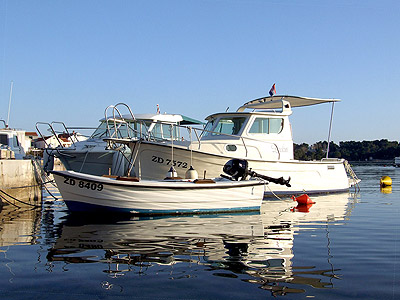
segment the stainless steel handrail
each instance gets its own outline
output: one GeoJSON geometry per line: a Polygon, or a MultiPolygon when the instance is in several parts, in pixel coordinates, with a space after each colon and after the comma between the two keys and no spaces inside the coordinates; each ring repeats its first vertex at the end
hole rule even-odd
{"type": "Polygon", "coordinates": [[[64,148],[52,125],[50,123],[42,122],[36,122],[36,124],[35,126],[37,131],[43,140],[44,143],[47,148],[51,145],[47,143],[45,138],[43,134],[41,132],[38,126],[38,125],[42,124],[43,125],[48,125],[49,128],[53,134],[53,135],[57,140],[59,144],[60,147],[64,148]]]}
{"type": "Polygon", "coordinates": [[[74,146],[75,147],[76,147],[75,143],[73,139],[74,137],[77,143],[78,141],[78,140],[76,136],[75,135],[71,135],[68,130],[68,129],[65,124],[64,122],[57,121],[53,121],[51,124],[54,129],[53,124],[61,124],[64,128],[67,134],[74,146]]]}

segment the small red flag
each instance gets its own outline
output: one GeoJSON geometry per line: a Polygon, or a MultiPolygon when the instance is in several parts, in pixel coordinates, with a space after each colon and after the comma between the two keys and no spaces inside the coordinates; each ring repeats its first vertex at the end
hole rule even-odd
{"type": "Polygon", "coordinates": [[[269,95],[272,96],[275,94],[276,94],[276,92],[275,83],[274,83],[269,92],[269,95]]]}

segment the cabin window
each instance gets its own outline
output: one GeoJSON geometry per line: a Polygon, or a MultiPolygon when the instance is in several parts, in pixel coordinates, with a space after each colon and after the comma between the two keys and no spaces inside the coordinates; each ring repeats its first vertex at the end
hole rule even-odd
{"type": "Polygon", "coordinates": [[[284,123],[283,119],[279,118],[280,119],[275,118],[271,118],[270,120],[269,118],[269,122],[270,132],[268,133],[274,133],[278,134],[282,131],[283,127],[283,123],[284,123]]]}
{"type": "Polygon", "coordinates": [[[98,128],[95,130],[91,136],[91,138],[96,138],[105,137],[106,135],[106,124],[105,122],[101,122],[98,128]]]}
{"type": "Polygon", "coordinates": [[[233,144],[229,144],[231,145],[226,145],[226,150],[228,151],[232,151],[233,152],[237,150],[237,146],[233,144]]]}
{"type": "Polygon", "coordinates": [[[201,136],[208,136],[212,133],[209,132],[211,131],[214,124],[214,120],[209,120],[211,121],[208,121],[204,128],[204,129],[201,134],[201,136]]]}
{"type": "Polygon", "coordinates": [[[19,143],[17,138],[15,135],[13,138],[13,147],[19,147],[19,143]]]}
{"type": "Polygon", "coordinates": [[[106,122],[102,122],[92,135],[91,138],[101,138],[108,137],[109,135],[108,129],[113,137],[123,138],[127,136],[127,127],[126,123],[108,121],[108,127],[106,122]],[[116,131],[118,136],[114,136],[116,131]],[[115,126],[116,124],[116,130],[115,128],[114,124],[115,126]]]}
{"type": "Polygon", "coordinates": [[[249,131],[250,134],[268,134],[273,133],[277,134],[281,132],[283,128],[283,119],[281,118],[263,118],[257,117],[254,121],[249,131]]]}
{"type": "MultiPolygon", "coordinates": [[[[155,123],[152,129],[151,128],[151,133],[152,137],[160,139],[162,138],[162,129],[164,129],[160,123],[155,123]]],[[[165,129],[166,133],[168,133],[168,128],[165,129]]]]}
{"type": "MultiPolygon", "coordinates": [[[[145,134],[147,133],[147,128],[150,126],[151,122],[142,122],[135,121],[127,123],[116,122],[118,135],[118,138],[127,138],[129,133],[129,137],[139,137],[140,133],[145,134]]],[[[97,138],[101,138],[108,137],[108,131],[106,122],[102,121],[98,128],[95,130],[91,136],[92,139],[97,138]]],[[[113,120],[108,122],[108,127],[110,131],[111,135],[115,135],[115,129],[113,120]]]]}
{"type": "Polygon", "coordinates": [[[246,119],[245,117],[227,117],[225,118],[220,118],[213,131],[211,134],[214,135],[224,134],[233,135],[238,135],[242,128],[244,123],[245,123],[246,119]]]}
{"type": "Polygon", "coordinates": [[[162,137],[160,138],[170,139],[172,138],[171,133],[172,132],[175,140],[176,136],[177,138],[176,131],[176,127],[174,128],[169,124],[162,124],[162,131],[163,135],[159,137],[162,137]]]}
{"type": "Polygon", "coordinates": [[[131,121],[126,124],[127,125],[123,125],[128,128],[123,128],[125,129],[121,131],[121,135],[125,138],[130,137],[139,137],[140,135],[140,133],[145,134],[147,131],[144,124],[140,122],[133,121],[131,121]],[[129,136],[128,134],[129,132],[129,136]]]}
{"type": "MultiPolygon", "coordinates": [[[[176,124],[173,124],[157,122],[151,131],[151,135],[156,139],[171,139],[171,125],[175,125],[176,124]]],[[[176,141],[179,137],[179,127],[175,126],[173,126],[172,129],[173,137],[176,141]]]]}
{"type": "Polygon", "coordinates": [[[1,134],[0,137],[0,144],[7,145],[8,145],[8,136],[3,134],[1,134]]]}

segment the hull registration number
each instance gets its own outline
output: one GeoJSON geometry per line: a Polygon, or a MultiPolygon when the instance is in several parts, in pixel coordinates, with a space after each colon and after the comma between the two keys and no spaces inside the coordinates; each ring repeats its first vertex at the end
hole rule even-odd
{"type": "Polygon", "coordinates": [[[161,157],[157,156],[152,156],[152,162],[160,164],[164,164],[168,166],[171,166],[183,168],[188,168],[188,164],[187,162],[174,160],[173,161],[170,159],[165,159],[161,157]]]}
{"type": "Polygon", "coordinates": [[[64,181],[64,183],[72,186],[76,186],[83,189],[94,190],[100,191],[103,190],[103,184],[99,183],[91,182],[87,182],[80,180],[78,180],[78,181],[72,178],[65,178],[64,181]]]}

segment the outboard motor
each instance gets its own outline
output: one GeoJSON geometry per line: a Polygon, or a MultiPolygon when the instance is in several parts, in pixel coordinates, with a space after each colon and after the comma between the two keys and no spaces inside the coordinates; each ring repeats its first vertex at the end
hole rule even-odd
{"type": "Polygon", "coordinates": [[[241,180],[245,180],[248,175],[249,175],[248,164],[247,160],[235,159],[231,159],[225,164],[223,168],[223,172],[231,176],[231,179],[237,181],[241,180]]]}
{"type": "Polygon", "coordinates": [[[283,177],[277,178],[273,178],[265,175],[259,174],[254,171],[248,168],[248,164],[247,160],[235,159],[231,159],[224,165],[223,169],[224,173],[228,174],[228,176],[221,174],[222,177],[237,181],[244,180],[249,176],[251,177],[260,178],[273,183],[282,185],[286,185],[287,187],[291,187],[290,183],[290,176],[286,181],[283,177]]]}

